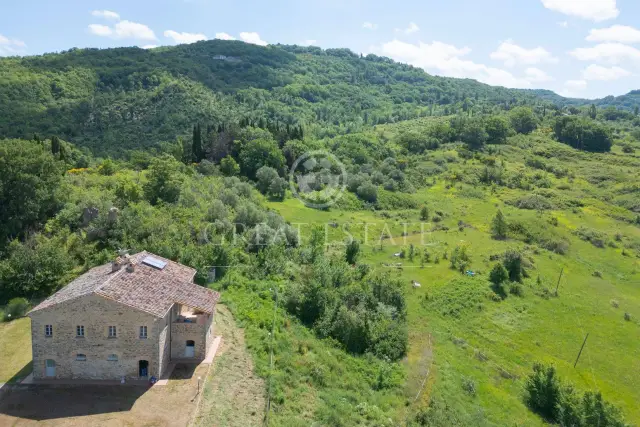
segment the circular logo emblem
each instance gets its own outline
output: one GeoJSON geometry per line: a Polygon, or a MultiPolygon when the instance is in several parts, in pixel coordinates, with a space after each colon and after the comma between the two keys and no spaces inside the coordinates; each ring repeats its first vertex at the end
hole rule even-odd
{"type": "Polygon", "coordinates": [[[333,205],[342,195],[346,187],[347,175],[344,165],[332,154],[323,150],[316,150],[304,154],[295,160],[289,174],[289,183],[293,195],[309,207],[320,209],[333,205]]]}

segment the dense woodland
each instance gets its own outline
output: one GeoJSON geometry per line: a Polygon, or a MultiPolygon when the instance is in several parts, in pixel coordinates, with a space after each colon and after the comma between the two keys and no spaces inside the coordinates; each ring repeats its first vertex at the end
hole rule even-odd
{"type": "MultiPolygon", "coordinates": [[[[420,401],[412,401],[412,308],[442,341],[450,341],[457,321],[490,304],[505,307],[527,297],[527,306],[543,304],[553,296],[544,281],[543,257],[569,263],[576,257],[605,252],[631,269],[619,274],[634,281],[640,254],[640,125],[638,93],[593,102],[565,99],[548,92],[496,88],[473,81],[431,76],[416,68],[372,55],[361,57],[347,50],[278,46],[260,47],[240,42],[217,40],[166,48],[74,49],[58,54],[0,60],[0,154],[0,304],[7,313],[23,314],[27,305],[43,299],[91,267],[110,261],[117,250],[146,250],[197,268],[196,282],[217,289],[246,330],[259,375],[272,378],[273,425],[305,425],[311,418],[327,425],[499,425],[511,416],[493,402],[478,402],[476,381],[466,375],[454,394],[445,382],[420,401]],[[302,154],[321,149],[334,154],[347,170],[346,192],[336,205],[319,212],[305,207],[300,216],[321,219],[301,235],[292,223],[302,208],[290,193],[289,169],[302,154]],[[406,279],[380,266],[389,262],[384,246],[387,239],[400,236],[399,221],[429,222],[432,232],[452,241],[433,250],[412,244],[401,247],[397,257],[418,269],[443,266],[453,278],[446,288],[435,287],[419,299],[409,293],[406,279]],[[372,248],[358,237],[326,245],[326,219],[388,220],[396,225],[372,248]],[[481,233],[492,253],[460,243],[464,233],[481,233]],[[597,229],[587,219],[596,212],[620,230],[614,234],[597,229]],[[274,343],[269,338],[276,299],[280,317],[274,343]],[[477,211],[476,224],[457,216],[466,210],[477,211]],[[268,371],[268,353],[276,348],[276,371],[268,371]],[[476,280],[466,274],[473,268],[481,274],[476,280]],[[306,399],[311,389],[318,401],[306,399]]],[[[616,395],[612,405],[599,393],[616,387],[582,391],[560,381],[554,368],[524,360],[523,396],[511,385],[510,396],[522,419],[578,426],[622,426],[627,396],[616,395]]],[[[626,311],[627,322],[637,329],[636,315],[626,311]]],[[[624,281],[627,301],[638,300],[624,281]]]]}

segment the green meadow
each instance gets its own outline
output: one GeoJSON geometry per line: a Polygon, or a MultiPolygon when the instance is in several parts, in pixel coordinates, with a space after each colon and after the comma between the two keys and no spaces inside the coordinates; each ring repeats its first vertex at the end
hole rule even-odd
{"type": "MultiPolygon", "coordinates": [[[[409,332],[409,351],[404,363],[407,369],[406,396],[414,396],[422,389],[419,399],[427,403],[433,396],[443,400],[458,412],[499,425],[539,425],[543,423],[523,404],[523,382],[535,362],[553,363],[562,378],[582,390],[600,390],[607,399],[621,408],[629,420],[640,420],[640,380],[638,340],[640,336],[640,261],[634,250],[640,241],[640,229],[624,220],[618,211],[599,196],[605,191],[590,183],[593,174],[618,173],[637,179],[638,168],[620,169],[606,162],[595,168],[594,159],[572,152],[579,160],[572,165],[576,172],[570,190],[562,191],[562,197],[580,202],[571,208],[519,209],[508,202],[529,195],[531,191],[499,187],[472,187],[450,177],[467,172],[485,159],[455,160],[447,175],[435,177],[431,187],[417,191],[412,197],[421,205],[427,205],[430,215],[429,221],[421,221],[419,209],[390,211],[328,209],[324,211],[308,208],[296,199],[267,203],[290,223],[300,224],[302,239],[314,225],[326,229],[327,251],[340,251],[349,234],[362,242],[367,238],[360,261],[380,270],[389,270],[406,283],[409,332]],[[508,249],[515,249],[524,254],[526,275],[517,295],[509,293],[504,299],[494,297],[488,279],[489,273],[496,260],[508,249]],[[451,268],[449,257],[457,246],[466,246],[471,259],[468,268],[475,276],[461,273],[451,268]],[[510,226],[509,238],[498,241],[491,236],[491,222],[499,208],[510,226]],[[605,236],[604,248],[583,239],[577,230],[593,230],[605,236]],[[589,337],[577,366],[573,366],[587,332],[589,337]],[[544,247],[556,248],[552,241],[564,242],[555,252],[544,247]],[[412,281],[420,282],[421,287],[413,288],[412,281]],[[520,228],[532,231],[511,232],[520,228]],[[403,258],[395,256],[403,250],[403,258]]],[[[528,171],[523,161],[523,148],[508,145],[494,155],[498,162],[504,160],[510,169],[528,171]]],[[[563,188],[565,180],[546,173],[551,186],[563,188]]],[[[547,142],[550,149],[559,148],[555,143],[547,142]]]]}

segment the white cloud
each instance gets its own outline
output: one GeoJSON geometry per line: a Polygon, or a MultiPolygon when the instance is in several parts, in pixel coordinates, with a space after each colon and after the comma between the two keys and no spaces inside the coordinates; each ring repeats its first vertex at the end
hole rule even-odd
{"type": "Polygon", "coordinates": [[[22,53],[26,45],[23,41],[16,39],[11,39],[7,37],[0,34],[0,56],[7,56],[16,55],[22,53]]]}
{"type": "Polygon", "coordinates": [[[134,22],[124,20],[119,22],[115,25],[114,34],[115,38],[132,38],[142,40],[155,40],[157,39],[154,32],[146,25],[134,22]]]}
{"type": "Polygon", "coordinates": [[[599,65],[593,64],[585,68],[582,73],[582,77],[584,80],[588,80],[611,81],[630,76],[632,73],[620,67],[614,66],[610,68],[601,66],[599,65]]]}
{"type": "Polygon", "coordinates": [[[419,31],[420,29],[418,25],[413,22],[410,22],[407,28],[403,29],[400,29],[396,28],[396,32],[401,32],[405,34],[411,34],[419,31]]]}
{"type": "Polygon", "coordinates": [[[599,61],[613,64],[617,64],[625,60],[640,61],[640,50],[630,46],[619,43],[601,43],[592,47],[584,48],[578,48],[570,51],[570,55],[579,60],[586,61],[599,61]]]}
{"type": "Polygon", "coordinates": [[[537,83],[546,82],[554,80],[553,78],[544,71],[534,67],[530,67],[525,70],[525,79],[532,83],[537,83]]]}
{"type": "Polygon", "coordinates": [[[95,35],[100,36],[111,36],[113,33],[113,31],[109,26],[97,24],[90,24],[88,27],[90,32],[95,35]]]}
{"type": "Polygon", "coordinates": [[[207,38],[204,34],[198,33],[177,32],[172,30],[168,30],[163,33],[165,37],[173,39],[174,42],[180,44],[186,44],[193,43],[198,41],[207,40],[207,38]]]}
{"type": "Polygon", "coordinates": [[[220,32],[215,34],[215,39],[226,40],[236,40],[236,38],[232,36],[227,33],[223,32],[220,32]]]}
{"type": "Polygon", "coordinates": [[[378,27],[378,25],[370,22],[364,22],[362,26],[363,28],[371,30],[376,30],[378,27]]]}
{"type": "MultiPolygon", "coordinates": [[[[394,40],[383,44],[378,48],[374,48],[375,52],[392,58],[398,61],[408,63],[422,68],[429,72],[446,76],[464,78],[472,78],[488,84],[517,88],[531,88],[533,81],[526,77],[520,78],[507,71],[477,63],[462,58],[472,51],[467,47],[459,48],[455,46],[437,41],[429,44],[423,43],[413,44],[394,40]]],[[[540,74],[533,71],[529,73],[529,77],[541,78],[540,74]]]]}
{"type": "Polygon", "coordinates": [[[616,4],[616,0],[541,0],[544,7],[567,15],[574,16],[598,22],[610,19],[616,18],[619,14],[616,4]]]}
{"type": "Polygon", "coordinates": [[[245,42],[262,46],[266,46],[268,43],[260,38],[259,34],[256,32],[241,32],[240,35],[240,39],[245,42]]]}
{"type": "Polygon", "coordinates": [[[154,32],[146,25],[125,20],[117,23],[113,28],[105,25],[91,24],[88,27],[91,33],[98,36],[109,37],[117,39],[133,39],[153,41],[157,40],[154,32]]]}
{"type": "Polygon", "coordinates": [[[512,67],[519,64],[524,64],[529,65],[541,63],[554,63],[558,61],[552,54],[542,47],[538,47],[531,49],[524,48],[514,43],[510,40],[504,41],[506,42],[501,43],[497,50],[491,53],[490,57],[496,60],[503,61],[506,66],[512,67]]]}
{"type": "Polygon", "coordinates": [[[614,25],[608,28],[598,29],[592,29],[586,39],[587,41],[602,42],[638,43],[640,43],[640,30],[629,26],[619,25],[614,25]]]}
{"type": "Polygon", "coordinates": [[[304,46],[313,46],[317,45],[317,40],[313,39],[309,39],[304,41],[299,45],[304,46]]]}
{"type": "Polygon", "coordinates": [[[95,10],[90,13],[95,17],[99,17],[110,20],[119,20],[120,18],[119,14],[115,12],[106,10],[95,10]]]}
{"type": "Polygon", "coordinates": [[[151,45],[145,45],[141,47],[144,49],[152,49],[158,47],[158,45],[157,45],[149,44],[151,45]]]}
{"type": "Polygon", "coordinates": [[[563,28],[568,28],[569,24],[568,21],[561,21],[557,23],[557,25],[563,28]]]}

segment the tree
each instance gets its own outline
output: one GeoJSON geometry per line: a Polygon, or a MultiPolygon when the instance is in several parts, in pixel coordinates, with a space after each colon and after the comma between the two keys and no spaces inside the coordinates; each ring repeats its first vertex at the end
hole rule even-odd
{"type": "Polygon", "coordinates": [[[536,362],[533,368],[534,372],[528,377],[525,383],[525,390],[526,394],[525,399],[526,404],[535,412],[550,421],[554,421],[558,419],[558,405],[560,398],[560,383],[556,375],[555,367],[551,366],[545,366],[536,362]]]}
{"type": "Polygon", "coordinates": [[[537,120],[534,113],[531,108],[527,107],[517,107],[510,111],[509,116],[512,126],[517,133],[525,134],[529,134],[537,128],[537,120]]]}
{"type": "Polygon", "coordinates": [[[509,134],[510,127],[509,122],[505,117],[501,116],[491,116],[485,120],[485,129],[487,133],[488,137],[488,143],[497,144],[502,144],[506,142],[506,139],[509,134]]]}
{"type": "Polygon", "coordinates": [[[149,181],[144,185],[144,194],[151,204],[156,204],[162,201],[169,203],[176,202],[180,194],[183,178],[181,171],[182,164],[166,153],[160,157],[153,159],[147,176],[149,181]]]}
{"type": "Polygon", "coordinates": [[[475,118],[468,120],[464,126],[460,136],[460,139],[467,144],[470,148],[475,149],[479,149],[483,147],[486,142],[488,138],[488,133],[486,132],[483,120],[480,118],[475,118]]]}
{"type": "Polygon", "coordinates": [[[282,171],[285,163],[284,157],[278,145],[275,141],[266,139],[258,139],[246,144],[241,150],[239,156],[240,168],[244,175],[251,179],[255,179],[258,169],[264,166],[268,166],[278,171],[282,171]]]}
{"type": "Polygon", "coordinates": [[[135,182],[129,177],[124,177],[119,180],[116,185],[115,190],[115,195],[117,199],[119,207],[124,207],[131,203],[139,202],[143,197],[144,193],[142,188],[139,184],[135,182]]]}
{"type": "Polygon", "coordinates": [[[51,139],[51,151],[53,155],[57,157],[60,151],[60,142],[57,136],[52,136],[51,139]]]}
{"type": "Polygon", "coordinates": [[[426,205],[422,207],[420,213],[420,217],[421,221],[428,221],[429,217],[429,211],[427,206],[426,205]]]}
{"type": "Polygon", "coordinates": [[[273,181],[279,178],[278,172],[274,169],[268,166],[264,166],[257,170],[256,174],[257,182],[257,187],[259,191],[263,194],[267,194],[268,191],[273,181]]]}
{"type": "Polygon", "coordinates": [[[73,261],[62,242],[39,237],[22,243],[14,240],[8,247],[6,260],[0,261],[0,299],[0,305],[4,305],[8,301],[17,297],[23,297],[29,299],[46,297],[65,284],[67,276],[73,269],[73,261]]]}
{"type": "Polygon", "coordinates": [[[553,126],[555,135],[558,141],[569,145],[577,149],[594,152],[606,152],[610,151],[612,144],[612,137],[610,128],[598,123],[585,118],[577,117],[563,117],[556,118],[553,126]]]}
{"type": "Polygon", "coordinates": [[[354,239],[349,242],[346,247],[345,254],[346,262],[351,265],[355,265],[358,259],[360,251],[360,245],[358,241],[354,239]]]}
{"type": "Polygon", "coordinates": [[[597,115],[597,109],[595,105],[596,104],[591,104],[591,105],[589,108],[588,116],[592,119],[596,119],[597,115]]]}
{"type": "Polygon", "coordinates": [[[374,204],[377,200],[377,194],[378,188],[370,182],[365,182],[357,188],[356,194],[363,200],[374,204]]]}
{"type": "Polygon", "coordinates": [[[224,176],[235,176],[239,175],[240,171],[240,167],[233,157],[227,156],[221,160],[220,166],[220,170],[224,176]]]}
{"type": "Polygon", "coordinates": [[[193,131],[192,142],[192,149],[193,161],[197,163],[203,159],[202,137],[201,130],[199,122],[198,124],[194,125],[193,131]]]}
{"type": "Polygon", "coordinates": [[[54,213],[58,207],[60,197],[58,190],[62,177],[62,164],[49,154],[41,144],[32,141],[10,140],[2,140],[0,144],[0,250],[4,247],[8,239],[21,238],[30,230],[35,229],[54,213]]]}
{"type": "Polygon", "coordinates": [[[498,210],[492,222],[491,228],[493,239],[506,239],[508,230],[508,225],[504,216],[500,209],[498,210]]]}
{"type": "Polygon", "coordinates": [[[507,271],[509,276],[509,280],[516,282],[521,282],[522,278],[525,274],[523,263],[523,259],[521,253],[515,250],[510,250],[505,253],[504,258],[504,266],[507,271]]]}
{"type": "Polygon", "coordinates": [[[269,195],[279,200],[284,200],[286,194],[286,190],[288,186],[288,182],[282,177],[278,177],[272,181],[269,187],[268,192],[269,195]]]}
{"type": "Polygon", "coordinates": [[[490,273],[490,278],[489,276],[491,282],[496,285],[500,285],[505,282],[508,278],[508,272],[501,263],[496,263],[490,273]]]}

